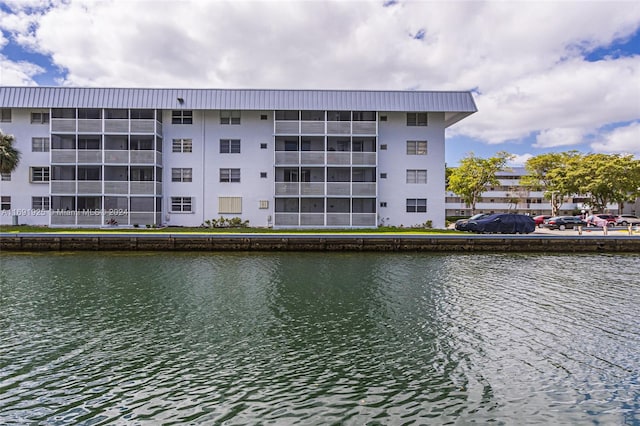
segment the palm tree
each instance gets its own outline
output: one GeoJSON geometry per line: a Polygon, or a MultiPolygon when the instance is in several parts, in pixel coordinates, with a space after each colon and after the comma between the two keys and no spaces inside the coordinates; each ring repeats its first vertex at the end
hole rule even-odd
{"type": "Polygon", "coordinates": [[[11,135],[5,134],[0,131],[0,173],[10,173],[16,169],[19,163],[21,154],[13,145],[15,138],[11,135]]]}

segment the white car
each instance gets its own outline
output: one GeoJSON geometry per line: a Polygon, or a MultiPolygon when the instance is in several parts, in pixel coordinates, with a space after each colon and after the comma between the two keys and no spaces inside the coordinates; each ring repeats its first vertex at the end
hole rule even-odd
{"type": "Polygon", "coordinates": [[[621,214],[623,215],[619,215],[616,219],[616,224],[623,226],[626,226],[630,224],[635,225],[639,225],[640,223],[640,218],[636,217],[636,216],[628,214],[621,214]]]}

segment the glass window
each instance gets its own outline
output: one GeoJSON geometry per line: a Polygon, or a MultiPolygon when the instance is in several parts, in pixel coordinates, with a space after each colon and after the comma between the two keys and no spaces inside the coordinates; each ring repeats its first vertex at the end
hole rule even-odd
{"type": "Polygon", "coordinates": [[[12,120],[12,110],[9,108],[1,108],[0,111],[0,122],[11,122],[12,120]]]}
{"type": "Polygon", "coordinates": [[[241,122],[241,114],[239,110],[224,110],[220,112],[220,124],[230,125],[239,125],[241,122]]]}
{"type": "Polygon", "coordinates": [[[34,196],[36,197],[32,197],[32,209],[35,210],[49,210],[50,208],[50,200],[48,196],[34,196]]]}
{"type": "Polygon", "coordinates": [[[49,167],[30,167],[30,182],[35,183],[49,182],[50,178],[50,171],[49,167]]]}
{"type": "Polygon", "coordinates": [[[427,210],[427,200],[425,199],[407,199],[406,202],[406,212],[426,212],[427,210]]]}
{"type": "Polygon", "coordinates": [[[427,170],[408,169],[410,170],[406,170],[406,183],[411,184],[427,184],[427,170]]]}
{"type": "Polygon", "coordinates": [[[192,168],[172,168],[172,182],[192,182],[192,168]]]}
{"type": "Polygon", "coordinates": [[[192,124],[193,122],[193,112],[190,110],[175,110],[173,111],[172,112],[172,124],[192,124]]]}
{"type": "Polygon", "coordinates": [[[3,172],[1,173],[0,174],[0,180],[3,181],[11,181],[11,173],[9,172],[3,172]]]}
{"type": "Polygon", "coordinates": [[[32,112],[31,115],[31,123],[34,124],[44,124],[49,123],[50,119],[50,114],[47,112],[32,112]]]}
{"type": "Polygon", "coordinates": [[[424,113],[407,113],[407,126],[427,126],[427,114],[426,112],[424,113]]]}
{"type": "Polygon", "coordinates": [[[11,210],[11,197],[9,196],[1,196],[0,199],[0,210],[11,210]]]}
{"type": "Polygon", "coordinates": [[[50,150],[50,139],[47,137],[35,137],[33,138],[32,139],[32,152],[49,152],[50,150]]]}
{"type": "Polygon", "coordinates": [[[171,197],[171,212],[191,212],[193,205],[192,201],[192,197],[171,197]]]}
{"type": "Polygon", "coordinates": [[[220,153],[240,153],[241,151],[241,141],[237,139],[221,139],[220,142],[220,153]]]}
{"type": "Polygon", "coordinates": [[[220,182],[225,182],[229,183],[231,182],[236,183],[240,182],[240,169],[238,168],[221,168],[220,171],[220,182]]]}
{"type": "Polygon", "coordinates": [[[172,152],[185,153],[191,153],[192,151],[192,139],[173,139],[172,144],[172,152]]]}
{"type": "Polygon", "coordinates": [[[407,155],[427,155],[427,141],[407,141],[407,155]]]}

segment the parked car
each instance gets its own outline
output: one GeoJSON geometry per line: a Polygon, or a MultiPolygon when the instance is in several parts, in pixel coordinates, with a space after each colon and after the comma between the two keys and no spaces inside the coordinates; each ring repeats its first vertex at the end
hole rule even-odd
{"type": "Polygon", "coordinates": [[[613,227],[611,226],[616,226],[617,216],[609,214],[600,214],[596,215],[598,218],[603,219],[607,221],[607,225],[605,226],[613,227]]]}
{"type": "Polygon", "coordinates": [[[544,222],[547,219],[549,219],[553,216],[545,215],[534,216],[533,218],[536,226],[541,227],[543,226],[544,222]]]}
{"type": "Polygon", "coordinates": [[[617,225],[626,226],[630,224],[633,225],[640,225],[640,218],[637,217],[633,215],[627,214],[623,214],[618,216],[617,215],[616,222],[617,225]]]}
{"type": "Polygon", "coordinates": [[[543,226],[549,229],[560,229],[558,230],[572,229],[579,226],[586,226],[586,222],[579,217],[573,216],[557,216],[546,220],[543,226]]]}
{"type": "Polygon", "coordinates": [[[535,221],[529,216],[520,214],[508,213],[499,213],[497,214],[491,214],[485,217],[477,219],[470,219],[466,225],[467,230],[479,233],[503,233],[514,234],[518,233],[527,234],[535,231],[535,221]]]}
{"type": "Polygon", "coordinates": [[[474,220],[482,218],[487,216],[490,214],[483,213],[479,213],[481,214],[477,214],[465,219],[460,219],[455,222],[455,229],[457,230],[464,231],[468,231],[467,226],[468,221],[470,220],[474,220]]]}

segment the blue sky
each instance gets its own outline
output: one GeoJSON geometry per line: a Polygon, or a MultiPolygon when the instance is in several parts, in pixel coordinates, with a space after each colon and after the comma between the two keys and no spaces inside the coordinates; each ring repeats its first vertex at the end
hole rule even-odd
{"type": "Polygon", "coordinates": [[[111,87],[184,87],[419,90],[473,90],[479,112],[447,130],[446,162],[453,166],[469,152],[485,158],[503,150],[516,155],[516,164],[540,153],[573,150],[585,152],[630,153],[640,157],[640,1],[574,1],[552,2],[413,1],[393,0],[369,1],[280,1],[112,0],[108,1],[48,0],[0,0],[0,85],[57,85],[111,87]]]}

